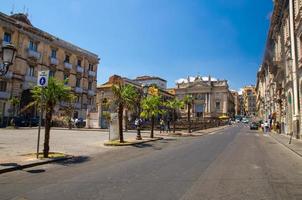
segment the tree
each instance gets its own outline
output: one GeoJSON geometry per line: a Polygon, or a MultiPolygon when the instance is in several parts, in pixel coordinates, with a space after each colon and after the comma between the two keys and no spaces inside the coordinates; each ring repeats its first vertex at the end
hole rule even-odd
{"type": "Polygon", "coordinates": [[[173,99],[168,101],[167,101],[165,105],[167,108],[172,109],[172,113],[173,129],[173,133],[175,133],[175,124],[176,118],[175,120],[176,116],[176,110],[177,110],[182,107],[183,107],[184,103],[184,102],[176,98],[173,99]]]}
{"type": "Polygon", "coordinates": [[[77,97],[74,94],[70,93],[68,98],[68,102],[66,102],[67,104],[63,109],[64,115],[67,120],[69,130],[73,129],[72,128],[72,120],[71,120],[74,114],[75,109],[75,105],[77,97]]]}
{"type": "Polygon", "coordinates": [[[20,99],[16,97],[12,97],[9,101],[12,106],[12,110],[13,118],[15,116],[16,112],[16,108],[20,103],[20,99]]]}
{"type": "Polygon", "coordinates": [[[64,85],[64,82],[59,81],[54,78],[50,77],[48,82],[48,86],[45,88],[40,87],[36,86],[31,91],[34,102],[31,104],[35,104],[39,106],[38,107],[45,109],[46,114],[45,117],[45,130],[44,143],[43,156],[48,159],[49,149],[49,143],[50,135],[51,123],[54,110],[54,107],[58,104],[63,101],[67,102],[70,101],[71,95],[70,96],[71,88],[64,85]]]}
{"type": "Polygon", "coordinates": [[[121,81],[119,83],[112,86],[112,90],[114,95],[114,102],[117,107],[118,116],[119,126],[119,133],[120,143],[122,143],[124,142],[123,133],[123,114],[124,108],[132,109],[133,108],[135,103],[135,99],[136,99],[138,94],[136,90],[133,86],[129,85],[122,84],[121,81]]]}
{"type": "Polygon", "coordinates": [[[154,130],[155,116],[156,118],[159,114],[163,114],[164,112],[164,111],[160,109],[160,108],[162,104],[161,97],[157,95],[150,95],[148,96],[142,100],[141,107],[142,108],[141,117],[145,118],[146,119],[151,119],[151,132],[150,137],[153,138],[154,136],[154,130]]]}
{"type": "Polygon", "coordinates": [[[191,133],[191,121],[190,116],[191,118],[191,113],[190,113],[193,102],[193,98],[192,95],[186,95],[184,98],[184,102],[187,106],[187,114],[188,128],[188,132],[191,133]]]}

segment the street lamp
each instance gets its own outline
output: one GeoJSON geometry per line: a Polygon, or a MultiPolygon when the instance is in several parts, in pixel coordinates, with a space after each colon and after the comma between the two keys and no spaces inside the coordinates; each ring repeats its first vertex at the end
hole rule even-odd
{"type": "Polygon", "coordinates": [[[13,64],[16,52],[16,48],[12,45],[11,44],[7,44],[7,45],[2,46],[2,63],[0,63],[0,76],[5,76],[8,71],[10,66],[13,64]]]}

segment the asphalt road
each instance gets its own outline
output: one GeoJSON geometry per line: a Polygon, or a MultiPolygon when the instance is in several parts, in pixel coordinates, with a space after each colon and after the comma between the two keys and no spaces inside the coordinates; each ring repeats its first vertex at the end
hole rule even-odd
{"type": "Polygon", "coordinates": [[[302,199],[302,159],[269,136],[264,136],[256,131],[251,131],[241,126],[226,129],[206,136],[190,138],[182,138],[159,141],[135,147],[126,147],[101,154],[92,158],[86,157],[63,163],[47,165],[20,171],[0,175],[0,199],[20,199],[24,200],[45,199],[49,200],[72,199],[128,199],[134,200],[138,199],[151,200],[156,199],[169,200],[186,199],[190,200],[199,199],[230,199],[235,200],[258,199],[302,199]]]}

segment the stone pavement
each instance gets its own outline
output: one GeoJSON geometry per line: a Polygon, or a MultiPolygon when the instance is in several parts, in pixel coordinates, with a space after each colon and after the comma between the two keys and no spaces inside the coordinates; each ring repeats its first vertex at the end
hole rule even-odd
{"type": "MultiPolygon", "coordinates": [[[[58,152],[74,156],[90,156],[110,150],[113,147],[106,147],[102,144],[109,138],[108,130],[81,130],[75,129],[71,130],[65,129],[52,129],[50,135],[50,152],[58,152]]],[[[36,153],[37,143],[37,138],[38,132],[37,128],[22,128],[18,129],[0,129],[0,168],[6,168],[10,166],[21,165],[41,161],[31,156],[23,156],[26,154],[32,153],[36,153]]],[[[129,131],[124,133],[125,140],[131,140],[135,139],[136,135],[136,131],[129,131]]],[[[44,129],[41,129],[40,148],[41,153],[43,149],[44,133],[44,129]]],[[[149,137],[149,132],[142,131],[142,137],[149,137]]]]}
{"type": "Polygon", "coordinates": [[[290,137],[289,135],[274,133],[276,132],[270,132],[272,133],[268,134],[280,143],[291,150],[297,154],[302,157],[302,140],[300,139],[295,139],[295,137],[293,136],[291,141],[291,145],[290,143],[289,145],[290,137]]]}

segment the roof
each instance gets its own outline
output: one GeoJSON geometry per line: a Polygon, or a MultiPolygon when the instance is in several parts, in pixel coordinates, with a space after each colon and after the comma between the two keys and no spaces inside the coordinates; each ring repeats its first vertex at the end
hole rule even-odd
{"type": "Polygon", "coordinates": [[[209,81],[209,78],[212,80],[210,81],[217,81],[217,79],[213,77],[205,77],[207,76],[202,77],[198,76],[188,76],[188,78],[181,78],[175,81],[177,85],[178,84],[187,83],[189,82],[192,83],[197,80],[199,79],[200,80],[205,81],[209,81]]]}
{"type": "Polygon", "coordinates": [[[146,76],[140,76],[135,78],[134,80],[138,81],[151,80],[157,79],[162,81],[167,82],[165,79],[155,76],[150,76],[144,75],[146,76]]]}

